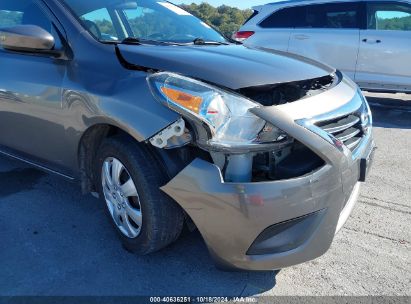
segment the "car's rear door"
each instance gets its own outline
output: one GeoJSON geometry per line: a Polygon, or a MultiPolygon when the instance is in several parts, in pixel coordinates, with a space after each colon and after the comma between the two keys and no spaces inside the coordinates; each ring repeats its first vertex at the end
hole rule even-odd
{"type": "MultiPolygon", "coordinates": [[[[10,154],[56,169],[63,168],[65,156],[67,152],[66,142],[67,134],[76,130],[66,129],[64,123],[64,112],[62,108],[62,85],[66,72],[66,62],[55,58],[49,55],[33,54],[5,50],[0,47],[0,151],[10,154]]],[[[56,40],[56,48],[60,47],[61,41],[56,29],[51,20],[51,15],[43,4],[36,0],[1,0],[0,5],[0,27],[9,27],[24,24],[37,25],[50,32],[56,40]]]]}
{"type": "Polygon", "coordinates": [[[323,62],[339,69],[343,71],[351,77],[354,78],[358,53],[359,43],[359,35],[361,23],[361,4],[356,2],[339,2],[337,3],[314,4],[299,6],[295,7],[297,18],[295,19],[295,29],[291,35],[288,52],[297,54],[323,62]]]}
{"type": "Polygon", "coordinates": [[[360,46],[356,76],[355,79],[364,88],[380,90],[405,91],[411,91],[411,5],[404,2],[395,2],[391,1],[385,2],[367,2],[367,28],[360,31],[360,46]]]}

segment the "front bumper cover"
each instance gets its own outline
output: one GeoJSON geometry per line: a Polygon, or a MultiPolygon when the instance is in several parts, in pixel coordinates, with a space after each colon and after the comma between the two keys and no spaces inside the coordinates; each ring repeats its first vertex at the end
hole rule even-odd
{"type": "Polygon", "coordinates": [[[329,249],[335,234],[344,224],[353,208],[358,196],[361,160],[372,152],[374,148],[371,128],[354,154],[346,148],[341,150],[311,130],[298,123],[284,112],[276,107],[259,108],[255,114],[283,130],[324,159],[325,165],[313,173],[295,179],[254,183],[225,183],[219,168],[213,164],[199,159],[195,160],[166,185],[161,189],[177,202],[187,212],[198,228],[218,265],[227,268],[250,270],[266,270],[279,269],[311,260],[323,254],[329,249]]]}

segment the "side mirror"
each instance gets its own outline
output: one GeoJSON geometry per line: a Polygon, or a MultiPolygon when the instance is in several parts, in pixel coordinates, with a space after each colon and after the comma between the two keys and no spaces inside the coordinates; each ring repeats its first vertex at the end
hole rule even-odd
{"type": "Polygon", "coordinates": [[[53,36],[48,32],[40,27],[32,25],[19,25],[17,26],[4,28],[0,28],[0,46],[7,50],[24,51],[30,52],[43,51],[51,51],[55,45],[55,41],[53,36]]]}

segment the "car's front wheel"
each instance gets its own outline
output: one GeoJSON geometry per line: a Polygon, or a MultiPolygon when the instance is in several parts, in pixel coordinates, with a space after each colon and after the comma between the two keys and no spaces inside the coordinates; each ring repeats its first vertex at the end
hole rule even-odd
{"type": "Polygon", "coordinates": [[[158,188],[167,183],[167,178],[164,174],[162,168],[146,147],[126,137],[112,137],[103,142],[98,152],[95,170],[100,194],[107,208],[108,214],[124,245],[127,249],[138,254],[147,254],[162,249],[177,239],[183,229],[184,216],[180,207],[158,188]]]}

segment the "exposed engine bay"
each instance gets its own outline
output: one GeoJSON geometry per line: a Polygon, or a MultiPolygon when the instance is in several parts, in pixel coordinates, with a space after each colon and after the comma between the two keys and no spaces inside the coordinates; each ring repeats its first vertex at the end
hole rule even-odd
{"type": "Polygon", "coordinates": [[[261,86],[245,88],[238,90],[239,93],[265,106],[281,105],[299,100],[308,97],[314,96],[328,90],[337,84],[338,78],[333,74],[313,79],[277,84],[261,86]]]}
{"type": "MultiPolygon", "coordinates": [[[[309,173],[324,165],[324,161],[309,149],[280,130],[267,123],[256,138],[256,142],[262,143],[260,150],[256,149],[251,149],[242,153],[230,153],[230,151],[215,150],[199,145],[195,140],[200,135],[195,133],[196,129],[189,120],[182,118],[160,132],[149,140],[153,146],[168,151],[178,148],[185,147],[184,152],[179,156],[179,152],[173,151],[173,157],[179,157],[182,162],[187,164],[198,156],[215,164],[220,168],[225,182],[259,182],[295,178],[309,173]],[[273,137],[276,141],[268,145],[263,145],[272,141],[273,137]],[[190,149],[185,148],[191,145],[190,149]]],[[[334,74],[323,77],[302,81],[246,88],[238,90],[241,95],[253,100],[264,106],[282,105],[316,95],[328,90],[337,84],[339,78],[334,74]]]]}

